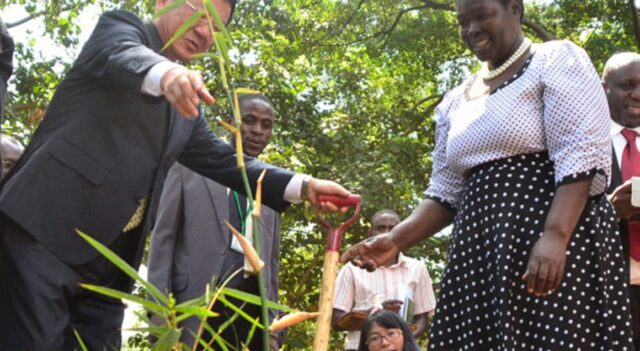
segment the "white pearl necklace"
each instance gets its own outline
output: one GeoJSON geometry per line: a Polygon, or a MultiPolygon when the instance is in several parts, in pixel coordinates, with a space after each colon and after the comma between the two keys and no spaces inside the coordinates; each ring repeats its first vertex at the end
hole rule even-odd
{"type": "Polygon", "coordinates": [[[488,81],[494,79],[499,76],[503,73],[512,65],[519,59],[520,59],[525,52],[529,49],[532,43],[528,38],[524,38],[523,41],[519,47],[511,56],[508,60],[504,62],[501,66],[496,69],[492,70],[489,69],[488,63],[484,63],[481,75],[484,81],[488,81]]]}

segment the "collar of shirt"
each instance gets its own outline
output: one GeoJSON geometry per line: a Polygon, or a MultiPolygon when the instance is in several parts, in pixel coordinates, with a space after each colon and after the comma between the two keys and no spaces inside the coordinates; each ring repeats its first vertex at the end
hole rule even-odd
{"type": "MultiPolygon", "coordinates": [[[[616,161],[621,168],[621,163],[620,161],[625,148],[627,143],[625,137],[620,133],[625,127],[612,120],[611,123],[610,135],[613,147],[614,152],[616,157],[616,161]]],[[[640,127],[636,127],[632,129],[640,134],[640,127]]],[[[640,138],[636,138],[636,144],[640,149],[640,143],[638,139],[640,138]]]]}
{"type": "Polygon", "coordinates": [[[392,269],[396,268],[403,267],[407,266],[407,260],[408,258],[401,253],[399,253],[397,263],[394,264],[387,267],[384,267],[382,266],[378,268],[387,269],[392,269]]]}

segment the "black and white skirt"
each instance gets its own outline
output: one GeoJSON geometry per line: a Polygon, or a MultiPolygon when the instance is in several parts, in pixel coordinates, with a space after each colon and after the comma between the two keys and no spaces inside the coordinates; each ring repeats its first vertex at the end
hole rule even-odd
{"type": "Polygon", "coordinates": [[[469,178],[468,185],[455,218],[447,265],[443,277],[437,308],[430,335],[429,350],[436,351],[479,350],[632,350],[630,313],[622,248],[611,204],[602,195],[590,199],[570,241],[562,286],[548,297],[536,297],[526,291],[526,284],[520,279],[526,270],[530,251],[543,232],[544,222],[551,205],[555,189],[553,165],[545,152],[511,157],[478,167],[469,178]]]}

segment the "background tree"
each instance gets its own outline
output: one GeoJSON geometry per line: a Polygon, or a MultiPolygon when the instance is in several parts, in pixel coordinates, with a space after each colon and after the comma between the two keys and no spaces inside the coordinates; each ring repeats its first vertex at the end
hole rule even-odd
{"type": "MultiPolygon", "coordinates": [[[[302,172],[338,181],[364,196],[363,219],[347,234],[346,245],[362,239],[368,230],[367,218],[379,208],[391,208],[406,216],[419,201],[428,183],[434,139],[433,110],[447,90],[460,83],[469,72],[478,68],[478,64],[459,39],[453,0],[242,0],[230,28],[239,50],[233,57],[235,69],[243,85],[265,92],[272,100],[278,113],[278,123],[267,161],[302,172]]],[[[68,68],[79,47],[79,36],[92,28],[80,28],[79,15],[88,8],[99,11],[122,7],[149,18],[153,12],[153,1],[112,0],[72,1],[0,0],[1,11],[10,29],[42,22],[45,30],[33,33],[34,40],[17,41],[15,74],[11,82],[4,128],[26,142],[39,121],[60,79],[68,68]],[[45,49],[47,56],[36,51],[39,37],[51,38],[57,47],[45,49]],[[16,6],[23,6],[29,14],[22,19],[7,19],[16,6]]],[[[609,55],[622,50],[637,51],[640,46],[640,30],[636,0],[525,0],[525,33],[537,42],[556,38],[572,40],[586,49],[600,71],[609,55]]],[[[318,301],[325,233],[315,224],[313,208],[296,208],[287,212],[284,218],[281,269],[281,302],[295,308],[310,310],[318,301]]],[[[442,234],[411,250],[411,255],[424,257],[434,280],[437,284],[445,261],[447,237],[442,234]]],[[[288,331],[286,346],[290,350],[310,349],[314,326],[306,324],[288,331]]],[[[221,94],[215,61],[204,59],[196,63],[205,73],[214,95],[221,94]]],[[[226,114],[227,108],[222,105],[214,109],[218,115],[226,114]]],[[[336,335],[333,349],[338,349],[341,339],[336,335]]]]}

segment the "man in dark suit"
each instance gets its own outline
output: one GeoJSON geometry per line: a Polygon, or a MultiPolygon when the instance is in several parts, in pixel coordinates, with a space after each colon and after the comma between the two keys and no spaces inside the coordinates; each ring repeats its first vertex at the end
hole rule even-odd
{"type": "MultiPolygon", "coordinates": [[[[259,295],[257,281],[254,275],[245,276],[241,270],[244,265],[244,256],[224,222],[228,220],[241,232],[246,228],[244,224],[248,215],[246,198],[218,183],[199,175],[179,164],[175,164],[169,172],[161,198],[156,222],[153,230],[148,263],[148,280],[163,292],[173,294],[178,304],[203,295],[208,285],[215,286],[221,284],[231,277],[226,286],[259,295]]],[[[263,95],[241,95],[239,101],[242,120],[241,132],[245,154],[255,157],[259,156],[270,141],[274,122],[274,110],[271,102],[263,95]]],[[[280,214],[265,206],[262,210],[259,223],[261,242],[261,258],[265,262],[264,275],[268,299],[277,302],[280,238],[280,214]]],[[[252,325],[240,316],[222,335],[223,339],[240,349],[246,340],[252,325]]],[[[196,333],[200,323],[199,318],[191,317],[180,324],[183,329],[181,340],[188,345],[193,345],[194,339],[191,332],[196,333]]],[[[209,320],[214,331],[234,315],[233,311],[218,303],[213,309],[222,315],[209,320]]],[[[262,346],[261,331],[257,330],[248,346],[250,350],[260,350],[262,346]]],[[[244,311],[255,318],[260,318],[259,306],[245,305],[244,311]]],[[[277,340],[272,338],[272,350],[278,350],[277,340]]],[[[232,137],[231,145],[236,145],[232,137]]]]}
{"type": "MultiPolygon", "coordinates": [[[[242,181],[236,165],[234,149],[214,136],[199,112],[200,99],[209,104],[214,102],[198,72],[187,69],[174,61],[187,61],[196,54],[208,50],[214,41],[206,23],[198,22],[167,48],[161,49],[184,22],[204,6],[200,0],[189,0],[151,23],[143,23],[135,14],[119,11],[104,14],[70,70],[59,86],[40,125],[22,157],[1,183],[0,210],[4,216],[0,255],[7,272],[2,277],[1,294],[8,297],[0,301],[0,342],[3,350],[70,350],[78,347],[73,333],[76,329],[91,350],[119,349],[123,303],[85,291],[77,285],[84,282],[123,290],[131,289],[131,281],[76,234],[76,227],[110,248],[135,267],[140,264],[146,235],[154,222],[160,196],[168,169],[177,161],[195,171],[239,192],[243,191],[242,181]]],[[[254,191],[257,178],[264,169],[268,169],[263,185],[263,203],[280,212],[304,195],[313,202],[320,193],[348,195],[348,191],[335,183],[300,175],[247,158],[246,170],[254,191]]],[[[223,19],[230,19],[235,0],[212,0],[223,19]]],[[[172,0],[157,0],[158,9],[169,5],[172,0]]],[[[323,208],[336,209],[324,203],[323,208]]]]}
{"type": "Polygon", "coordinates": [[[631,205],[632,187],[630,177],[640,177],[640,153],[637,148],[640,143],[638,136],[640,129],[640,54],[634,53],[621,53],[613,56],[608,60],[603,73],[603,83],[607,96],[612,120],[611,137],[614,156],[612,167],[612,181],[609,189],[610,199],[615,208],[619,221],[624,253],[628,262],[629,278],[630,311],[632,318],[633,339],[636,350],[640,350],[640,212],[640,208],[631,205]]]}

